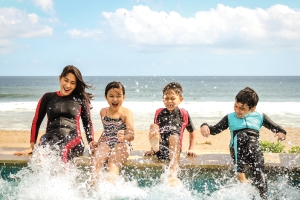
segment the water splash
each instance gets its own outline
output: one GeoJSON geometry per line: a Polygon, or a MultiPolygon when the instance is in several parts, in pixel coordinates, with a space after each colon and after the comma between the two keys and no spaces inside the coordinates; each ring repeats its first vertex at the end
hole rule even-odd
{"type": "MultiPolygon", "coordinates": [[[[183,183],[176,186],[169,186],[167,176],[168,172],[166,168],[159,170],[156,168],[143,168],[131,167],[123,169],[120,176],[116,176],[112,177],[104,170],[100,172],[99,179],[93,187],[90,187],[90,175],[88,166],[78,166],[72,162],[65,164],[62,162],[58,152],[47,147],[43,148],[38,147],[35,151],[30,160],[27,167],[23,168],[14,175],[10,175],[8,179],[0,178],[0,199],[9,200],[14,200],[18,199],[29,200],[41,199],[45,200],[68,199],[76,200],[83,199],[91,200],[102,199],[120,199],[124,200],[129,199],[157,200],[162,199],[166,200],[171,199],[200,199],[207,200],[220,199],[224,200],[245,199],[260,199],[259,195],[255,187],[251,185],[238,183],[234,176],[230,171],[222,170],[217,172],[212,170],[191,168],[181,169],[179,176],[183,183]]],[[[300,193],[299,186],[291,184],[290,177],[279,173],[277,178],[269,178],[269,193],[270,199],[299,199],[300,193]]]]}

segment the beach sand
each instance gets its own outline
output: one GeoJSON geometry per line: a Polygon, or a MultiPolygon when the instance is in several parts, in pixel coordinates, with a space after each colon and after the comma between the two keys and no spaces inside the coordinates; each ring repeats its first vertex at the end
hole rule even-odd
{"type": "MultiPolygon", "coordinates": [[[[229,130],[226,130],[217,135],[213,136],[212,135],[207,138],[203,137],[200,133],[200,129],[196,129],[196,144],[194,149],[197,154],[220,153],[229,153],[229,147],[230,135],[229,130]]],[[[6,147],[15,148],[19,150],[23,148],[25,149],[29,147],[30,131],[10,130],[0,130],[0,147],[6,147]]],[[[133,150],[141,151],[145,151],[150,149],[150,145],[148,139],[148,130],[135,130],[135,138],[132,142],[133,150]]],[[[294,146],[300,146],[300,128],[284,128],[287,132],[287,139],[281,143],[285,146],[286,152],[294,146]]],[[[260,140],[263,141],[276,142],[277,139],[271,131],[265,128],[261,128],[261,133],[260,140]]],[[[183,141],[183,153],[188,150],[189,142],[189,133],[185,131],[183,141]]],[[[95,140],[99,139],[101,132],[101,130],[95,132],[95,140]]],[[[82,133],[85,143],[86,143],[85,135],[86,134],[82,133]]],[[[39,132],[39,138],[43,133],[44,132],[39,132]]]]}

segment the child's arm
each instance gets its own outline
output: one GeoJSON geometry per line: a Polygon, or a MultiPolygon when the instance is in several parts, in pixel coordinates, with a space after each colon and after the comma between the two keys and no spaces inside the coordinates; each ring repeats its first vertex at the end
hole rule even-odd
{"type": "Polygon", "coordinates": [[[194,151],[194,149],[196,141],[195,127],[194,126],[191,118],[189,114],[188,115],[188,123],[186,127],[186,130],[190,133],[189,136],[189,148],[187,152],[187,155],[192,157],[196,157],[197,155],[194,151]]]}
{"type": "Polygon", "coordinates": [[[203,123],[200,127],[200,129],[202,136],[207,137],[210,135],[215,135],[228,128],[228,115],[227,115],[220,120],[222,121],[219,121],[216,125],[212,126],[208,125],[207,123],[203,123]]]}
{"type": "Polygon", "coordinates": [[[196,157],[198,155],[194,152],[194,148],[196,141],[196,135],[194,131],[192,132],[190,132],[189,139],[189,148],[187,152],[187,155],[192,157],[196,157]]]}
{"type": "Polygon", "coordinates": [[[280,126],[274,122],[265,114],[263,114],[264,119],[263,122],[263,126],[270,130],[274,133],[275,133],[274,137],[278,137],[277,139],[278,141],[282,141],[286,139],[286,131],[280,126]]]}
{"type": "Polygon", "coordinates": [[[134,140],[134,125],[133,116],[131,110],[127,109],[128,108],[123,108],[124,110],[124,120],[126,124],[126,131],[122,130],[118,132],[118,138],[119,142],[130,141],[134,140]]]}

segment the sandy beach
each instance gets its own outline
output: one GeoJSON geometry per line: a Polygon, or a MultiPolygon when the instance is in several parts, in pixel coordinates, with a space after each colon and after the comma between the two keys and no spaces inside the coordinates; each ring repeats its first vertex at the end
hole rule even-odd
{"type": "MultiPolygon", "coordinates": [[[[229,153],[229,147],[230,135],[229,130],[226,130],[217,135],[206,138],[201,135],[199,129],[197,129],[196,132],[197,137],[196,138],[195,152],[198,154],[215,153],[229,153]]],[[[20,130],[0,130],[0,147],[9,147],[11,148],[15,147],[17,149],[23,148],[25,149],[29,147],[30,131],[20,130]]],[[[148,130],[135,130],[135,139],[132,143],[134,149],[132,150],[145,151],[150,149],[150,145],[148,139],[148,130]]],[[[300,146],[300,128],[285,128],[287,132],[287,139],[281,143],[285,146],[285,151],[287,151],[294,146],[300,146]]],[[[261,131],[260,141],[265,141],[276,142],[276,138],[277,139],[271,131],[265,128],[262,128],[261,131]]],[[[189,140],[189,133],[185,131],[183,141],[183,152],[186,152],[188,150],[189,140]]],[[[101,132],[101,130],[95,132],[95,140],[99,139],[101,132]]],[[[86,143],[85,135],[86,134],[82,133],[82,134],[86,143]]],[[[39,138],[43,133],[44,132],[39,132],[39,138]]]]}

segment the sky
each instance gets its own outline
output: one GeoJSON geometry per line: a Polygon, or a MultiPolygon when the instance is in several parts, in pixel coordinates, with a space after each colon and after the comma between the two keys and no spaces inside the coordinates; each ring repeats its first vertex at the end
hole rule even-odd
{"type": "Polygon", "coordinates": [[[64,66],[71,64],[79,68],[83,76],[300,76],[300,1],[292,0],[251,0],[246,1],[234,0],[221,1],[211,0],[117,0],[110,1],[94,0],[0,0],[0,76],[55,76],[60,74],[64,66]]]}

